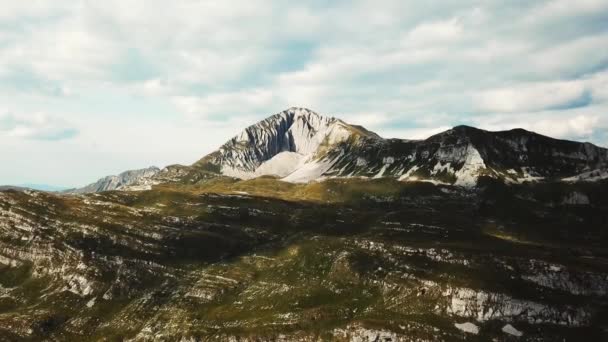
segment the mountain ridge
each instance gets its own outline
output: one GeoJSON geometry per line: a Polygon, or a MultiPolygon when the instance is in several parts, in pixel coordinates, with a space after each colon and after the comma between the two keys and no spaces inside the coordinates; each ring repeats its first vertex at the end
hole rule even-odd
{"type": "Polygon", "coordinates": [[[353,125],[332,116],[321,115],[307,108],[291,107],[249,126],[234,136],[216,150],[200,159],[190,166],[169,166],[162,169],[154,168],[127,171],[117,176],[109,176],[85,187],[67,191],[73,193],[81,193],[114,190],[147,190],[153,185],[167,182],[196,181],[202,173],[244,179],[270,175],[290,183],[303,183],[331,178],[372,178],[391,177],[403,181],[421,181],[475,188],[480,177],[496,178],[508,183],[551,181],[577,182],[582,181],[594,181],[608,178],[608,150],[590,143],[557,139],[520,128],[500,131],[490,131],[466,125],[459,125],[424,139],[384,138],[360,125],[353,125]]]}
{"type": "Polygon", "coordinates": [[[112,175],[103,177],[96,181],[83,187],[65,190],[64,192],[73,194],[84,193],[98,192],[114,190],[141,190],[148,189],[152,183],[151,178],[161,171],[158,167],[151,166],[147,168],[125,171],[117,175],[112,175]]]}
{"type": "Polygon", "coordinates": [[[193,167],[211,170],[223,175],[246,179],[265,175],[275,175],[288,182],[308,182],[334,177],[393,177],[403,180],[419,180],[444,183],[469,187],[475,186],[479,177],[484,176],[502,179],[506,182],[538,181],[542,179],[569,179],[583,173],[605,168],[608,163],[608,150],[592,144],[556,139],[519,128],[493,132],[465,125],[460,125],[425,139],[413,140],[394,138],[386,139],[360,126],[355,126],[335,118],[322,116],[308,109],[293,107],[250,126],[223,145],[216,151],[195,163],[193,167]],[[292,155],[302,151],[284,142],[291,137],[294,124],[297,131],[303,131],[314,143],[309,145],[302,158],[292,155]],[[311,118],[326,125],[310,125],[311,118]],[[291,118],[292,121],[284,120],[277,122],[277,118],[291,118]],[[300,126],[298,118],[307,118],[300,126]],[[267,137],[268,129],[274,133],[267,137]],[[342,128],[334,131],[336,125],[342,128]],[[262,144],[258,139],[262,135],[262,144]],[[278,168],[281,172],[274,174],[278,168]]]}

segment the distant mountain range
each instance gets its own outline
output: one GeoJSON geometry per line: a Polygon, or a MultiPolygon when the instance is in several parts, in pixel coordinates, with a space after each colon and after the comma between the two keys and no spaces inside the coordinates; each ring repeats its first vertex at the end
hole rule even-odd
{"type": "Polygon", "coordinates": [[[81,188],[67,190],[66,192],[73,193],[89,193],[123,189],[135,184],[138,184],[142,189],[146,187],[148,181],[161,170],[154,166],[143,169],[133,170],[126,171],[117,175],[106,176],[93,183],[81,188]]]}
{"type": "Polygon", "coordinates": [[[29,189],[50,192],[58,192],[63,191],[69,189],[66,187],[62,187],[44,184],[38,184],[24,183],[26,184],[10,185],[0,185],[0,190],[12,189],[17,190],[22,190],[29,189]]]}
{"type": "Polygon", "coordinates": [[[183,176],[202,171],[242,179],[249,179],[261,176],[275,176],[287,182],[303,183],[331,178],[349,178],[354,177],[373,178],[390,177],[405,181],[423,181],[467,187],[475,187],[480,177],[490,177],[509,183],[556,181],[575,182],[608,179],[608,150],[592,144],[555,139],[522,129],[492,132],[467,126],[458,126],[423,140],[386,139],[360,126],[349,124],[339,119],[320,115],[308,109],[294,107],[276,114],[249,127],[228,141],[216,151],[204,157],[191,166],[171,166],[161,170],[155,167],[125,172],[117,176],[109,176],[85,187],[70,192],[80,193],[122,189],[141,190],[168,180],[180,180],[183,176]]]}

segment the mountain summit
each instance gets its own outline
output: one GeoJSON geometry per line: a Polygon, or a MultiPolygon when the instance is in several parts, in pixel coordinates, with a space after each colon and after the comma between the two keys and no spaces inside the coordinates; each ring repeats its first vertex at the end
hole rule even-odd
{"type": "Polygon", "coordinates": [[[326,117],[304,108],[290,108],[249,127],[231,139],[217,150],[195,163],[193,167],[220,173],[224,175],[244,179],[267,175],[273,175],[290,182],[306,182],[333,177],[365,177],[369,178],[392,177],[402,180],[419,180],[465,186],[475,186],[480,176],[503,179],[506,183],[520,183],[526,181],[555,180],[580,180],[589,179],[591,174],[601,178],[607,174],[603,171],[608,163],[608,150],[590,144],[554,139],[521,129],[496,132],[487,131],[467,126],[458,126],[423,140],[385,139],[359,126],[351,125],[332,117],[326,117]]]}
{"type": "Polygon", "coordinates": [[[304,182],[319,178],[331,168],[332,164],[327,158],[327,153],[341,144],[351,144],[363,137],[381,139],[376,134],[356,126],[350,125],[336,118],[322,116],[308,109],[294,107],[272,116],[249,127],[223,145],[219,150],[205,157],[194,165],[219,170],[223,175],[246,179],[264,175],[273,175],[283,178],[288,181],[304,182]]]}

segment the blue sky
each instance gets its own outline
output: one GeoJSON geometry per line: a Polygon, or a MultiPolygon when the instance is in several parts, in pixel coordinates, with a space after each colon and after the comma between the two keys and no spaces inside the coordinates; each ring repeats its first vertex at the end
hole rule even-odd
{"type": "Polygon", "coordinates": [[[5,1],[0,11],[0,184],[42,183],[75,187],[127,169],[194,162],[251,123],[292,106],[303,106],[371,129],[386,137],[422,138],[461,123],[492,130],[521,127],[560,138],[584,140],[608,147],[608,0],[501,1],[408,1],[404,0],[326,1],[171,1],[48,1],[5,1]]]}

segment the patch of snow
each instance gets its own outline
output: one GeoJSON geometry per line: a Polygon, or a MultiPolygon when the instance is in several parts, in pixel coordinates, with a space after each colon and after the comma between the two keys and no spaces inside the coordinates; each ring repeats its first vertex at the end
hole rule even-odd
{"type": "Polygon", "coordinates": [[[577,182],[581,181],[588,182],[594,182],[606,179],[608,179],[608,169],[598,169],[579,174],[571,177],[563,178],[562,181],[567,182],[577,182]]]}
{"type": "Polygon", "coordinates": [[[417,171],[420,167],[416,165],[415,165],[406,172],[406,173],[399,177],[400,182],[401,181],[409,179],[413,173],[417,171]]]}
{"type": "Polygon", "coordinates": [[[454,173],[454,171],[451,166],[451,163],[449,162],[445,164],[442,164],[442,162],[440,160],[434,167],[432,171],[431,170],[431,175],[435,175],[438,173],[443,172],[454,173]]]}
{"type": "Polygon", "coordinates": [[[86,303],[86,306],[89,308],[93,307],[95,305],[96,297],[94,297],[86,303]]]}
{"type": "Polygon", "coordinates": [[[304,155],[294,152],[285,151],[277,154],[272,158],[268,160],[263,163],[255,170],[254,175],[260,176],[263,175],[274,175],[282,178],[288,176],[296,170],[302,165],[306,158],[304,155]]]}
{"type": "Polygon", "coordinates": [[[473,323],[469,322],[465,322],[460,324],[456,323],[454,325],[456,328],[464,332],[473,334],[477,335],[479,333],[479,329],[478,326],[473,323]]]}
{"type": "Polygon", "coordinates": [[[523,336],[523,332],[520,331],[515,328],[510,324],[506,324],[502,329],[503,332],[507,334],[519,337],[523,336]]]}
{"type": "Polygon", "coordinates": [[[523,176],[516,179],[516,182],[522,184],[520,183],[527,182],[535,182],[540,181],[544,179],[544,177],[540,176],[538,176],[536,172],[532,169],[529,167],[522,167],[521,169],[523,176]]]}
{"type": "Polygon", "coordinates": [[[486,168],[484,161],[480,154],[478,150],[473,147],[472,145],[468,145],[466,151],[466,155],[464,164],[461,169],[454,173],[457,179],[454,185],[466,187],[472,187],[477,184],[477,180],[479,176],[480,171],[486,168]]]}
{"type": "Polygon", "coordinates": [[[516,299],[503,294],[482,291],[478,291],[467,288],[449,288],[443,291],[443,296],[451,297],[446,308],[448,314],[476,319],[478,322],[482,322],[494,319],[506,319],[516,317],[520,319],[525,319],[530,323],[547,323],[564,325],[569,326],[580,326],[585,324],[589,321],[590,315],[588,312],[582,309],[575,309],[563,310],[547,306],[534,302],[516,299]]]}
{"type": "Polygon", "coordinates": [[[554,265],[550,265],[549,268],[550,271],[555,272],[559,272],[563,269],[562,268],[561,266],[554,265]]]}
{"type": "Polygon", "coordinates": [[[295,171],[286,177],[281,180],[294,183],[306,183],[321,178],[321,176],[331,168],[337,159],[332,160],[317,160],[305,163],[301,166],[295,171]]]}
{"type": "Polygon", "coordinates": [[[238,178],[243,179],[248,179],[255,178],[256,176],[255,172],[251,171],[246,171],[241,169],[226,165],[222,165],[220,172],[224,175],[230,177],[238,178]]]}
{"type": "Polygon", "coordinates": [[[409,179],[411,180],[415,180],[416,181],[430,183],[436,185],[450,185],[450,184],[445,182],[434,179],[418,179],[414,177],[413,177],[409,179]]]}
{"type": "Polygon", "coordinates": [[[111,290],[111,288],[109,289],[103,294],[102,298],[105,300],[111,300],[113,297],[111,290]]]}
{"type": "Polygon", "coordinates": [[[386,170],[390,165],[388,164],[384,164],[377,174],[372,177],[376,179],[378,178],[381,178],[384,174],[386,170]]]}
{"type": "Polygon", "coordinates": [[[356,166],[360,167],[369,165],[368,164],[368,162],[365,158],[359,157],[358,157],[356,161],[356,166]]]}
{"type": "Polygon", "coordinates": [[[153,189],[151,185],[130,185],[132,186],[127,186],[119,188],[119,190],[130,191],[145,191],[153,189]]]}

